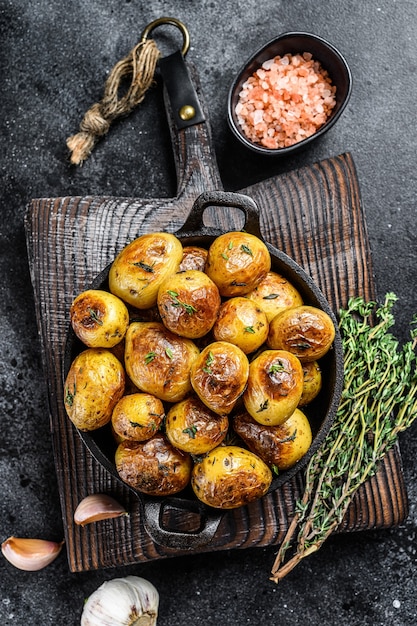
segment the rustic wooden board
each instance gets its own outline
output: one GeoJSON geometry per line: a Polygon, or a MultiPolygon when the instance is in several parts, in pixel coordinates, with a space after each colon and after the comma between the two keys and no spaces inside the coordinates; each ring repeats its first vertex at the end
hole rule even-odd
{"type": "MultiPolygon", "coordinates": [[[[28,207],[25,223],[30,266],[45,375],[48,382],[51,430],[70,571],[78,571],[124,565],[184,554],[190,551],[162,547],[153,542],[145,530],[138,501],[131,491],[118,483],[92,458],[65,414],[63,402],[62,359],[70,304],[74,296],[88,285],[126,243],[141,233],[164,229],[174,232],[182,225],[195,199],[202,191],[223,188],[211,144],[210,129],[207,122],[177,132],[171,122],[171,129],[178,180],[178,192],[176,198],[139,199],[86,196],[36,199],[28,207]],[[81,528],[73,523],[73,514],[78,502],[87,495],[96,492],[110,493],[125,505],[131,515],[115,520],[108,520],[81,528]]],[[[373,299],[375,289],[369,244],[354,163],[350,154],[344,154],[256,184],[242,191],[254,197],[260,208],[262,233],[267,240],[290,255],[311,274],[326,295],[335,311],[346,304],[348,296],[360,294],[373,299]]],[[[212,541],[194,552],[278,545],[282,540],[294,511],[294,505],[303,488],[303,476],[299,474],[281,489],[248,506],[225,514],[212,541]]],[[[402,522],[409,512],[399,450],[395,448],[386,457],[378,473],[361,488],[354,499],[339,530],[354,531],[375,528],[387,528],[402,522]]],[[[225,229],[236,227],[235,213],[210,215],[210,222],[225,229]]],[[[182,516],[173,510],[172,520],[182,516]]]]}

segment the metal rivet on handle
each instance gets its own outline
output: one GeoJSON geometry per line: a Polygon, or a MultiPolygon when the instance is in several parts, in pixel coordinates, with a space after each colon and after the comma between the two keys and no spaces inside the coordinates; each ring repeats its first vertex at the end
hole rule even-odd
{"type": "Polygon", "coordinates": [[[186,121],[190,120],[195,117],[196,112],[194,107],[191,105],[183,105],[179,111],[179,115],[182,120],[186,121]]]}

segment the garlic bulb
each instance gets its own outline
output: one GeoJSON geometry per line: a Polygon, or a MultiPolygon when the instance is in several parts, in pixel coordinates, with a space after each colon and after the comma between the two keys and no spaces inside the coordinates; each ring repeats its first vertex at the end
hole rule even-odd
{"type": "Polygon", "coordinates": [[[87,524],[101,520],[119,517],[124,515],[128,515],[127,511],[113,498],[106,494],[93,494],[84,498],[78,505],[74,513],[74,520],[76,524],[83,526],[87,524]]]}
{"type": "Polygon", "coordinates": [[[22,538],[11,536],[1,544],[1,550],[5,558],[13,565],[19,569],[27,571],[37,571],[47,566],[57,557],[61,550],[64,542],[59,543],[40,539],[22,538]]]}
{"type": "Polygon", "coordinates": [[[148,581],[140,577],[128,576],[124,578],[117,578],[104,582],[86,601],[81,618],[81,626],[155,626],[157,620],[159,601],[159,595],[155,587],[148,581]]]}

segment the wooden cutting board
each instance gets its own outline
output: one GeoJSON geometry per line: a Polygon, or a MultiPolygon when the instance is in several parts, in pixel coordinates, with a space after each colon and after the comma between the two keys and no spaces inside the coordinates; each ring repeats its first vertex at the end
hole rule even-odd
{"type": "MultiPolygon", "coordinates": [[[[93,459],[65,414],[63,400],[62,368],[63,350],[68,324],[70,303],[113,258],[126,243],[140,234],[163,229],[175,231],[183,224],[196,197],[205,190],[223,189],[211,142],[210,128],[207,121],[178,131],[173,121],[167,99],[166,106],[170,124],[178,182],[177,197],[145,199],[85,196],[35,199],[28,206],[25,221],[29,259],[45,376],[49,392],[50,421],[69,567],[72,572],[131,564],[184,554],[190,551],[162,547],[154,543],[145,530],[138,501],[130,491],[116,481],[93,459]],[[126,506],[130,516],[80,527],[73,523],[73,514],[78,502],[88,494],[110,493],[126,506]]],[[[317,282],[336,312],[355,294],[374,299],[375,288],[367,230],[354,163],[351,154],[344,154],[292,172],[268,179],[242,190],[258,203],[261,216],[261,229],[265,239],[294,258],[317,282]]],[[[279,545],[293,515],[295,501],[303,491],[303,475],[299,474],[285,486],[251,505],[225,513],[212,542],[192,552],[279,545]]],[[[358,490],[340,527],[339,532],[391,527],[401,523],[409,512],[399,450],[395,447],[386,457],[377,474],[358,490]]],[[[226,230],[239,226],[235,213],[208,215],[209,222],[226,230]]],[[[168,509],[169,523],[186,528],[192,523],[184,512],[168,509]]],[[[194,69],[188,66],[201,103],[201,90],[194,69]]]]}

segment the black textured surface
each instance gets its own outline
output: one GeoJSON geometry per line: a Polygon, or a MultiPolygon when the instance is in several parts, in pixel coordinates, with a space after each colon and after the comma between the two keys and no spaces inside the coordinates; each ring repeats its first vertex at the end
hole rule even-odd
{"type": "MultiPolygon", "coordinates": [[[[84,111],[101,96],[103,84],[111,67],[133,47],[147,23],[165,14],[185,21],[192,37],[189,58],[197,66],[208,105],[217,157],[225,188],[233,191],[261,179],[350,150],[357,166],[372,248],[379,297],[392,289],[398,296],[396,333],[401,340],[408,338],[408,324],[416,308],[416,168],[415,105],[417,98],[417,7],[414,0],[351,1],[347,0],[231,2],[177,0],[137,3],[127,0],[60,0],[0,0],[1,83],[0,318],[0,414],[1,426],[0,475],[1,479],[0,540],[12,535],[62,539],[62,526],[49,431],[46,386],[42,375],[23,227],[24,206],[34,196],[93,195],[156,197],[175,195],[175,175],[167,126],[159,87],[153,89],[144,102],[130,117],[116,124],[82,168],[71,168],[64,139],[76,131],[84,111]],[[327,39],[342,51],[352,70],[354,85],[350,103],[336,126],[311,148],[283,162],[258,156],[240,146],[226,126],[226,96],[233,76],[250,54],[279,33],[291,30],[307,30],[327,39]]],[[[20,572],[0,558],[0,623],[21,625],[78,624],[84,599],[106,579],[127,574],[140,574],[154,583],[161,594],[159,624],[169,626],[188,624],[322,624],[414,626],[417,622],[416,567],[417,425],[400,439],[410,503],[410,516],[398,529],[332,537],[318,553],[306,560],[278,586],[268,580],[275,553],[275,548],[234,551],[168,560],[139,566],[81,574],[69,574],[64,552],[50,567],[36,573],[20,572]]]]}

